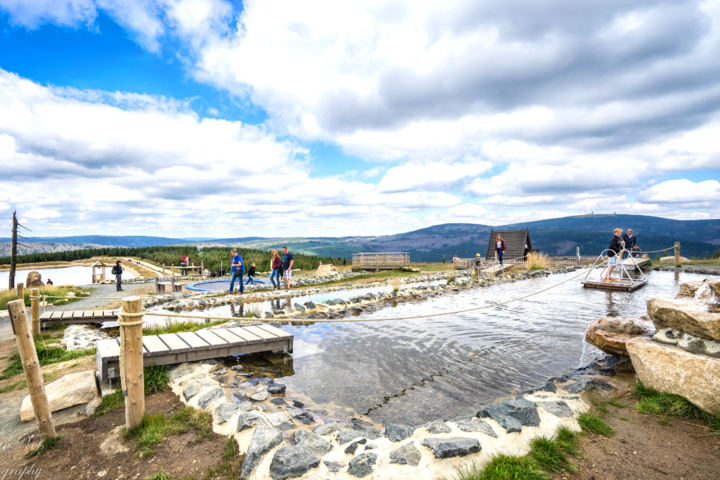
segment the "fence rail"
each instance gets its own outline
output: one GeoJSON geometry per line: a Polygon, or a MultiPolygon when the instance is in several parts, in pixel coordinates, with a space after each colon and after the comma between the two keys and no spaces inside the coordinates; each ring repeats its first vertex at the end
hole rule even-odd
{"type": "Polygon", "coordinates": [[[353,254],[352,263],[353,269],[383,269],[410,268],[410,257],[408,252],[386,252],[384,253],[361,253],[353,254]]]}
{"type": "MultiPolygon", "coordinates": [[[[558,256],[556,257],[543,257],[542,261],[550,267],[556,267],[577,265],[590,264],[596,260],[597,256],[558,256]]],[[[454,269],[468,269],[473,267],[475,258],[456,258],[453,263],[454,269]]],[[[516,265],[523,266],[527,266],[526,256],[522,258],[504,260],[503,265],[508,266],[516,265]]],[[[490,267],[494,266],[498,263],[496,259],[491,259],[487,260],[483,258],[483,262],[486,267],[490,267]]]]}

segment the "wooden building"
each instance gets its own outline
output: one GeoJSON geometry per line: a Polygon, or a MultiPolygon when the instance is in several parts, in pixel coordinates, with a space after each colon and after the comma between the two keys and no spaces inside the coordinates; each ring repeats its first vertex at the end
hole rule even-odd
{"type": "Polygon", "coordinates": [[[533,251],[528,228],[525,229],[497,231],[491,230],[489,241],[487,249],[486,259],[490,260],[495,258],[495,247],[497,234],[501,235],[505,242],[506,248],[504,255],[504,259],[510,260],[526,257],[529,252],[533,251]]]}

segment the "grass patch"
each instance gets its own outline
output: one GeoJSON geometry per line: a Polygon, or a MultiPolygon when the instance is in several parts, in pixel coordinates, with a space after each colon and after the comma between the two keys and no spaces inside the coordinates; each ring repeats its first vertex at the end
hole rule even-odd
{"type": "MultiPolygon", "coordinates": [[[[40,295],[57,296],[65,296],[70,292],[74,292],[77,298],[69,299],[68,298],[67,303],[75,302],[87,296],[93,289],[85,289],[74,287],[66,287],[42,286],[44,287],[39,287],[40,295]]],[[[7,310],[7,303],[11,301],[18,300],[16,289],[1,291],[0,294],[0,310],[7,310]]],[[[24,302],[27,307],[31,305],[30,297],[31,293],[31,289],[36,287],[26,287],[24,291],[24,302]]],[[[48,299],[48,303],[52,303],[54,299],[48,299]]]]}
{"type": "Polygon", "coordinates": [[[626,405],[625,405],[617,400],[613,399],[605,403],[613,406],[617,408],[626,408],[626,405]]]}
{"type": "Polygon", "coordinates": [[[461,473],[457,480],[547,480],[552,477],[540,469],[536,462],[531,457],[520,457],[504,455],[498,455],[487,464],[484,469],[480,470],[474,467],[461,473]]]}
{"type": "Polygon", "coordinates": [[[165,325],[143,325],[143,336],[156,335],[175,333],[197,331],[209,327],[224,324],[234,320],[233,318],[228,318],[228,320],[220,320],[206,323],[187,321],[181,321],[169,320],[165,322],[165,325]]]}
{"type": "Polygon", "coordinates": [[[664,416],[659,419],[658,418],[658,423],[662,425],[669,426],[671,425],[671,423],[670,419],[664,416]]]}
{"type": "Polygon", "coordinates": [[[608,410],[606,406],[602,404],[599,404],[595,406],[597,411],[601,414],[604,415],[608,413],[608,410]]]}
{"type": "Polygon", "coordinates": [[[578,421],[582,429],[585,431],[608,437],[612,436],[615,432],[613,428],[606,423],[603,419],[596,415],[586,412],[579,415],[578,421]]]}
{"type": "Polygon", "coordinates": [[[155,455],[157,445],[164,440],[167,436],[185,433],[192,427],[196,433],[195,441],[199,442],[212,436],[212,416],[208,413],[190,407],[186,407],[169,419],[164,414],[145,415],[141,424],[137,428],[123,432],[123,438],[127,441],[132,440],[136,442],[137,452],[144,457],[155,455]]]}
{"type": "Polygon", "coordinates": [[[627,421],[625,422],[629,421],[626,417],[618,417],[618,419],[622,421],[627,421]]]}
{"type": "Polygon", "coordinates": [[[224,461],[220,465],[210,468],[202,480],[213,480],[221,478],[225,479],[238,480],[240,479],[241,469],[244,457],[239,454],[239,449],[236,442],[233,438],[229,438],[226,442],[223,453],[223,457],[224,461]]]}
{"type": "Polygon", "coordinates": [[[20,381],[6,386],[2,388],[0,388],[0,394],[7,393],[12,391],[17,387],[23,383],[25,381],[20,381]]]}
{"type": "Polygon", "coordinates": [[[456,276],[454,275],[452,275],[447,278],[447,284],[455,283],[456,281],[456,276]]]}
{"type": "Polygon", "coordinates": [[[169,480],[172,478],[171,475],[161,471],[151,476],[146,477],[142,480],[169,480]]]}
{"type": "MultiPolygon", "coordinates": [[[[80,350],[66,350],[60,347],[45,346],[43,341],[36,342],[36,349],[40,365],[43,366],[67,361],[96,354],[95,348],[80,350]]],[[[19,353],[15,352],[9,359],[9,363],[0,375],[0,380],[8,379],[23,373],[23,368],[21,359],[19,353]]]]}
{"type": "Polygon", "coordinates": [[[98,406],[93,415],[93,417],[98,417],[108,412],[120,407],[124,405],[124,400],[120,386],[113,393],[103,396],[101,400],[101,404],[98,406]]]}
{"type": "Polygon", "coordinates": [[[169,381],[169,375],[165,366],[150,366],[144,368],[144,386],[145,394],[153,394],[164,390],[167,388],[169,381]]]}
{"type": "Polygon", "coordinates": [[[638,381],[634,387],[633,396],[639,400],[635,408],[640,413],[664,416],[670,416],[699,419],[708,423],[712,431],[720,434],[720,415],[716,416],[710,414],[698,408],[683,397],[673,394],[659,392],[651,388],[647,388],[638,381]]]}
{"type": "Polygon", "coordinates": [[[58,436],[53,438],[47,438],[43,440],[39,447],[28,454],[27,457],[28,459],[36,456],[41,455],[48,451],[53,449],[60,444],[64,437],[62,436],[58,436]]]}

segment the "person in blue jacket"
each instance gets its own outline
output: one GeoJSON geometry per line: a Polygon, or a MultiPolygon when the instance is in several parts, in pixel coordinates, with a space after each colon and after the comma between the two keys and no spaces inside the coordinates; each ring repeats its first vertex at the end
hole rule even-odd
{"type": "Polygon", "coordinates": [[[231,260],[232,270],[230,282],[230,288],[228,294],[232,295],[234,292],[234,283],[237,278],[239,280],[240,294],[244,294],[244,286],[242,278],[244,271],[244,265],[242,257],[238,254],[236,249],[232,249],[231,252],[232,258],[231,260]]]}

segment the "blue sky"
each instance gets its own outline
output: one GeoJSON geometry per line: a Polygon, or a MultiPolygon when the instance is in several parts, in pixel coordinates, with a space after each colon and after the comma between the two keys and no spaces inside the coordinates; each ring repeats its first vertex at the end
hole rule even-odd
{"type": "Polygon", "coordinates": [[[349,4],[325,1],[125,0],[0,0],[0,162],[6,173],[0,181],[0,228],[15,208],[38,236],[91,233],[181,236],[368,235],[396,233],[448,222],[501,224],[583,213],[616,211],[689,219],[720,218],[720,66],[720,7],[712,1],[582,3],[558,0],[540,7],[523,1],[491,2],[360,1],[349,4]]]}

